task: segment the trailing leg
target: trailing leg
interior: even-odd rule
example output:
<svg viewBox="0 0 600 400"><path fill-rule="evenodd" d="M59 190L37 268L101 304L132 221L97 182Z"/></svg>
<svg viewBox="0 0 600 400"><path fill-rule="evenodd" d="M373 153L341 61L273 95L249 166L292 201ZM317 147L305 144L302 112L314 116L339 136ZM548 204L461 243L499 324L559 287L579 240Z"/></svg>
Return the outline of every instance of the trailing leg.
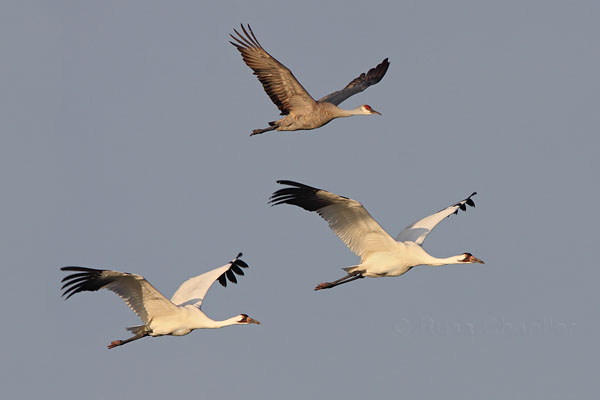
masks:
<svg viewBox="0 0 600 400"><path fill-rule="evenodd" d="M339 285L350 282L355 280L364 278L361 271L355 271L335 281L322 283L316 286L314 290L317 291L319 290L332 288Z"/></svg>
<svg viewBox="0 0 600 400"><path fill-rule="evenodd" d="M120 346L125 344L142 338L149 335L149 332L146 330L144 330L139 332L134 336L130 338L123 340L115 340L111 342L108 346L108 349L111 349L115 347Z"/></svg>
<svg viewBox="0 0 600 400"><path fill-rule="evenodd" d="M279 125L277 122L278 121L272 121L268 124L271 125L267 128L259 129L254 129L250 135L251 136L258 134L261 134L265 132L271 131L277 129Z"/></svg>

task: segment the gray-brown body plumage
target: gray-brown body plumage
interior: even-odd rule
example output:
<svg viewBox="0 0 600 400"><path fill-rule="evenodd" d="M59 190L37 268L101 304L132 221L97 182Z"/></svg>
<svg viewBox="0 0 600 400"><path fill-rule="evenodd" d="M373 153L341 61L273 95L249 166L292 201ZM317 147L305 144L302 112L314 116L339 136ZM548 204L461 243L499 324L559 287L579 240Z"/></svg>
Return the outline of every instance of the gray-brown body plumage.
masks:
<svg viewBox="0 0 600 400"><path fill-rule="evenodd" d="M342 109L336 106L349 97L364 90L380 81L386 73L390 63L387 58L378 65L353 80L343 89L332 93L318 100L314 100L310 94L306 91L294 76L290 70L270 55L260 44L248 25L248 29L241 25L243 35L234 29L236 36L230 35L236 42L229 42L239 50L245 63L254 71L266 92L284 117L276 121L269 122L268 128L254 130L250 136L273 130L284 131L307 130L318 128L336 118L360 115L381 114L366 104L351 110Z"/></svg>

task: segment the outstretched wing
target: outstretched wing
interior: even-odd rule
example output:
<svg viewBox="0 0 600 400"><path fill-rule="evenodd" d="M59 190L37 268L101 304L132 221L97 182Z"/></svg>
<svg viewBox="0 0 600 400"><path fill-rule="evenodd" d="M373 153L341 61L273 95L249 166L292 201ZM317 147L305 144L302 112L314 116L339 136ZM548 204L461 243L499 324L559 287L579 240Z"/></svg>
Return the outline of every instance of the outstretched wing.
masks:
<svg viewBox="0 0 600 400"><path fill-rule="evenodd" d="M421 245L431 230L445 218L453 214L457 214L459 209L466 212L466 206L476 207L471 197L477 194L475 191L469 197L438 212L422 219L405 228L402 232L400 232L396 239L398 241L411 241Z"/></svg>
<svg viewBox="0 0 600 400"><path fill-rule="evenodd" d="M241 24L243 35L234 29L236 36L230 34L231 38L236 42L229 41L241 54L244 61L254 72L263 86L266 92L272 101L278 108L281 112L281 115L286 115L296 110L307 109L314 107L315 101L297 80L290 70L270 55L260 44L248 24L248 30Z"/></svg>
<svg viewBox="0 0 600 400"><path fill-rule="evenodd" d="M363 73L358 77L353 80L343 89L329 94L318 100L321 102L328 102L335 105L339 105L348 98L367 89L370 86L379 83L386 73L389 66L388 58L385 58L381 63L367 72L368 73Z"/></svg>
<svg viewBox="0 0 600 400"><path fill-rule="evenodd" d="M60 288L64 290L63 295L67 299L76 293L84 291L96 291L100 289L107 289L117 294L136 314L146 324L153 318L177 312L177 307L140 275L110 270L102 270L76 266L61 267L61 271L72 271L77 272L63 278L64 285Z"/></svg>
<svg viewBox="0 0 600 400"><path fill-rule="evenodd" d="M348 248L364 260L372 253L379 251L389 251L398 245L391 236L377 223L363 206L357 201L306 185L288 180L281 180L276 183L292 186L293 187L278 190L271 197L269 202L273 205L284 204L295 205L309 211L315 211L328 222L329 226Z"/></svg>
<svg viewBox="0 0 600 400"><path fill-rule="evenodd" d="M242 253L239 253L237 257L227 264L187 280L176 291L171 299L174 304L181 306L187 304L192 304L200 308L206 294L214 282L218 280L221 285L227 287L227 280L233 283L238 283L235 274L244 275L242 268L248 268L248 265L241 259Z"/></svg>

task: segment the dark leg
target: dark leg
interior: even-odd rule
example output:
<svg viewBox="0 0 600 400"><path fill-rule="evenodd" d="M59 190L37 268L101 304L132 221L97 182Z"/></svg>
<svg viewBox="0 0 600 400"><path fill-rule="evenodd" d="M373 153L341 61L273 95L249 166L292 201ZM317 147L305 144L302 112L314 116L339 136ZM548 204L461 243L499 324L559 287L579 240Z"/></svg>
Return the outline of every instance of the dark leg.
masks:
<svg viewBox="0 0 600 400"><path fill-rule="evenodd" d="M143 331L130 338L123 340L115 340L111 342L108 346L108 349L111 349L115 347L120 346L125 344L142 338L149 335L148 331Z"/></svg>
<svg viewBox="0 0 600 400"><path fill-rule="evenodd" d="M355 280L364 278L364 277L360 271L355 271L357 272L350 273L346 276L332 282L327 282L319 284L314 290L317 291L323 289L333 288L333 287L346 283L350 282Z"/></svg>

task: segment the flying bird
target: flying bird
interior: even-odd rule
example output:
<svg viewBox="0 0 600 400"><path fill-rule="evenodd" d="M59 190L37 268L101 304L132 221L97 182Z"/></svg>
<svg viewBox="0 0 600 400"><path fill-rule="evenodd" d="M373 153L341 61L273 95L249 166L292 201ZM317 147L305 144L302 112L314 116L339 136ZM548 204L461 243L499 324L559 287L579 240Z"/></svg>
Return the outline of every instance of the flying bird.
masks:
<svg viewBox="0 0 600 400"><path fill-rule="evenodd" d="M388 58L384 59L380 64L352 80L345 88L329 94L318 100L314 100L311 96L298 81L289 69L274 58L261 46L249 25L247 30L242 23L241 28L243 34L234 29L236 36L229 34L233 40L229 42L238 49L244 61L254 72L263 86L265 91L284 117L276 121L269 122L269 127L262 129L254 129L250 136L273 130L284 131L307 130L318 128L336 118L360 115L381 114L366 104L351 110L342 109L337 106L352 95L362 92L370 86L379 82L385 75L389 66Z"/></svg>
<svg viewBox="0 0 600 400"><path fill-rule="evenodd" d="M276 183L291 186L275 191L269 201L272 205L285 204L295 205L309 211L317 212L322 218L326 220L333 231L348 248L361 258L361 264L343 268L348 274L337 280L319 284L314 290L328 289L349 282L366 277L374 278L400 276L415 266L421 265L440 266L450 264L485 263L468 252L446 258L438 258L430 255L422 247L422 243L434 227L444 219L453 214L457 214L459 209L465 211L467 206L476 206L471 198L476 192L465 199L408 226L394 239L379 225L359 202L327 191L289 180L281 180Z"/></svg>
<svg viewBox="0 0 600 400"><path fill-rule="evenodd" d="M104 270L75 266L61 267L62 271L76 272L63 278L63 295L67 299L77 293L85 291L96 291L100 289L107 289L117 294L138 316L145 324L126 328L135 335L125 340L115 340L107 347L110 349L147 336L159 336L168 335L181 336L186 335L195 329L212 328L219 328L230 325L261 324L244 313L222 321L215 321L206 316L201 309L202 301L210 288L217 279L222 286L227 287L227 281L238 283L235 274L244 275L242 268L248 268L247 264L240 259L242 252L235 259L225 265L189 279L183 283L169 300L145 279L140 275L110 270Z"/></svg>

